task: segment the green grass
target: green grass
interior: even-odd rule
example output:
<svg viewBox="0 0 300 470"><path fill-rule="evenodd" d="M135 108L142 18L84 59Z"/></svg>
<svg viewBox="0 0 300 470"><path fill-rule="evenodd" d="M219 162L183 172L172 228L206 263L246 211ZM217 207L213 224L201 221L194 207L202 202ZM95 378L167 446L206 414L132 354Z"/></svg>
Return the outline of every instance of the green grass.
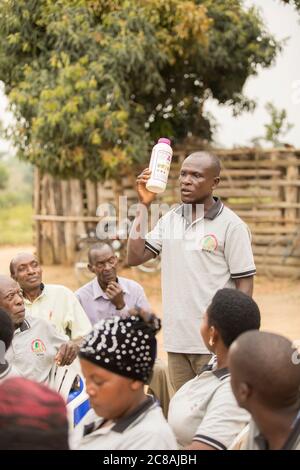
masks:
<svg viewBox="0 0 300 470"><path fill-rule="evenodd" d="M12 207L0 208L0 245L7 244L11 245L30 244L32 243L33 232L32 227L32 219L33 211L32 207L30 203L23 203Z"/></svg>

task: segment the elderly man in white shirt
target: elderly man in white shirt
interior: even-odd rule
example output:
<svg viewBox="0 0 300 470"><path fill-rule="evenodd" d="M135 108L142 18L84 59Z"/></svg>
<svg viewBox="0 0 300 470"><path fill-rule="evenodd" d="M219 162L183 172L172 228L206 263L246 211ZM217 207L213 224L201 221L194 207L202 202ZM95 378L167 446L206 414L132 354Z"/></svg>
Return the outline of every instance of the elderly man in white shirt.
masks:
<svg viewBox="0 0 300 470"><path fill-rule="evenodd" d="M68 337L59 333L50 322L40 318L35 318L29 315L25 315L25 308L21 290L17 283L13 280L6 276L0 276L0 307L8 313L14 325L14 334L11 345L8 349L5 355L5 359L18 371L18 375L39 382L46 382L54 363L60 366L71 364L77 355L79 347L74 341L68 341Z"/></svg>

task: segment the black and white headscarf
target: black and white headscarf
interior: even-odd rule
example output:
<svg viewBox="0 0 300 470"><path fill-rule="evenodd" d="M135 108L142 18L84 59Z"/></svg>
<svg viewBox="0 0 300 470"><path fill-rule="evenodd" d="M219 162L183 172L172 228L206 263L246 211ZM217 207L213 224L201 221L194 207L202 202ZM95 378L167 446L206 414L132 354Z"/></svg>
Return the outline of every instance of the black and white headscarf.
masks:
<svg viewBox="0 0 300 470"><path fill-rule="evenodd" d="M147 383L151 376L157 350L157 345L155 335L160 328L160 320L152 314L146 323L142 317L138 315L125 318L121 318L117 316L111 319L102 320L95 324L91 333L89 334L80 350L79 357L87 360L101 367L120 375Z"/></svg>

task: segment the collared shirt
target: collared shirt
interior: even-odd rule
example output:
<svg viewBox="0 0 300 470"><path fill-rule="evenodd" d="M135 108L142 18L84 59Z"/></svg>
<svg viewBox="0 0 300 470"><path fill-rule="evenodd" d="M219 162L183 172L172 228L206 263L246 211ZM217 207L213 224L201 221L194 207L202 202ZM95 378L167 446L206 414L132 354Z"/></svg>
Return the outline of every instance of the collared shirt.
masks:
<svg viewBox="0 0 300 470"><path fill-rule="evenodd" d="M253 419L250 422L249 433L244 445L241 448L241 450L269 450L268 442L265 438L260 432ZM300 450L300 410L292 426L290 434L286 442L281 450Z"/></svg>
<svg viewBox="0 0 300 470"><path fill-rule="evenodd" d="M73 292L69 289L61 285L42 284L42 294L31 303L28 299L24 298L25 308L29 315L49 321L55 326L58 332L64 334L69 332L72 340L87 335L91 330L92 326L87 316Z"/></svg>
<svg viewBox="0 0 300 470"><path fill-rule="evenodd" d="M115 306L108 297L106 293L102 289L96 277L94 279L76 291L75 294L93 325L100 320L111 318L116 315L122 316L126 316L129 309L133 308L136 306L149 311L150 307L143 289L138 283L132 280L121 277L117 279L122 289L124 296L125 307L121 310L117 310Z"/></svg>
<svg viewBox="0 0 300 470"><path fill-rule="evenodd" d="M18 372L18 375L41 383L47 381L49 374L54 363L55 357L61 345L67 342L69 338L57 332L54 326L45 320L27 315L22 324L14 333L12 343L6 353L5 358Z"/></svg>
<svg viewBox="0 0 300 470"><path fill-rule="evenodd" d="M214 294L220 289L226 287L235 288L234 279L255 275L255 267L251 245L251 239L250 232L246 224L232 211L223 205L220 199L216 199L214 204L204 217L200 215L194 222L190 223L187 209L190 206L182 205L170 211L160 219L152 231L146 235L146 248L156 254L161 253L162 261L162 292L164 327L163 329L165 349L170 352L204 354L208 352L199 333L201 319Z"/></svg>
<svg viewBox="0 0 300 470"><path fill-rule="evenodd" d="M99 418L95 413L94 410L90 410L75 430L71 439L71 445L73 449L80 450L175 450L177 447L175 438L162 413L161 409L157 403L153 401L153 397L149 397L146 401L128 416L113 422L107 426L100 427L104 422L103 418Z"/></svg>
<svg viewBox="0 0 300 470"><path fill-rule="evenodd" d="M1 371L0 374L0 382L12 377L18 376L20 375L16 369L10 363L9 365L6 361L6 368Z"/></svg>
<svg viewBox="0 0 300 470"><path fill-rule="evenodd" d="M170 402L169 408L168 421L176 437L179 447L183 447L190 444L194 440L207 444L219 450L226 450L235 438L248 422L250 418L249 414L238 406L232 391L230 383L230 376L227 368L214 370L213 365L208 365L204 367L202 372L193 379L184 384L175 394Z"/></svg>

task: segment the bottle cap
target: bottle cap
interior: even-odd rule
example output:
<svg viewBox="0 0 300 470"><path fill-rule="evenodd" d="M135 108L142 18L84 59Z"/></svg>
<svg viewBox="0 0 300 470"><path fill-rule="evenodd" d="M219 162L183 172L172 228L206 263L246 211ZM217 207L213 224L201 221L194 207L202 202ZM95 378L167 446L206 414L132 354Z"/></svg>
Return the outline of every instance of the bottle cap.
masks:
<svg viewBox="0 0 300 470"><path fill-rule="evenodd" d="M165 143L169 145L171 145L171 141L167 138L159 138L158 143Z"/></svg>

